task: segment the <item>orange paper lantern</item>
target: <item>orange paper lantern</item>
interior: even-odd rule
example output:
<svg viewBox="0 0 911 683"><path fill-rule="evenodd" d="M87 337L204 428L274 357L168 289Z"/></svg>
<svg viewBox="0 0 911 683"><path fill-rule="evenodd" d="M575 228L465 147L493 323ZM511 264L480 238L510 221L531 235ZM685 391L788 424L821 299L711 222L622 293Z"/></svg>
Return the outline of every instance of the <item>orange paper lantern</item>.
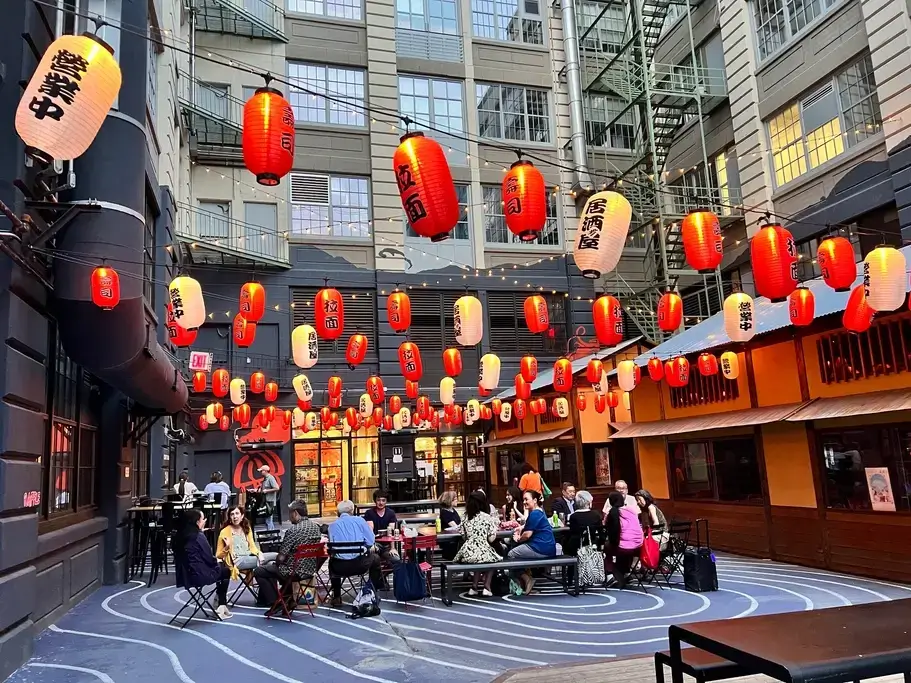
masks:
<svg viewBox="0 0 911 683"><path fill-rule="evenodd" d="M285 175L292 169L294 158L295 122L292 107L279 90L269 87L263 87L256 90L253 96L248 99L243 109L242 148L244 165L255 176L258 183L267 186L276 186Z"/></svg>
<svg viewBox="0 0 911 683"><path fill-rule="evenodd" d="M245 319L240 312L234 317L233 328L233 338L236 345L240 348L247 348L252 345L255 338L256 324Z"/></svg>
<svg viewBox="0 0 911 683"><path fill-rule="evenodd" d="M383 403L385 396L385 391L384 384L381 378L377 376L370 376L366 382L366 393L369 395L371 400L375 405Z"/></svg>
<svg viewBox="0 0 911 683"><path fill-rule="evenodd" d="M874 311L867 303L863 284L860 284L853 288L850 295L844 312L842 321L844 328L852 332L861 333L870 329L873 319Z"/></svg>
<svg viewBox="0 0 911 683"><path fill-rule="evenodd" d="M491 402L491 409L493 414L499 416L502 408L502 403L501 399L495 398Z"/></svg>
<svg viewBox="0 0 911 683"><path fill-rule="evenodd" d="M408 380L416 382L421 379L423 372L423 365L422 360L418 346L414 342L406 341L400 345L398 352L400 367L403 377Z"/></svg>
<svg viewBox="0 0 911 683"><path fill-rule="evenodd" d="M610 347L619 344L623 338L623 317L621 304L615 297L608 295L603 295L596 300L593 305L593 314L596 336L601 344Z"/></svg>
<svg viewBox="0 0 911 683"><path fill-rule="evenodd" d="M597 413L602 414L608 406L608 400L607 395L600 395L596 394L594 400L594 408Z"/></svg>
<svg viewBox="0 0 911 683"><path fill-rule="evenodd" d="M513 403L513 413L516 419L521 420L525 418L527 414L527 405L525 399L517 398Z"/></svg>
<svg viewBox="0 0 911 683"><path fill-rule="evenodd" d="M205 372L197 371L193 373L192 384L195 393L200 393L205 391L207 387L207 376Z"/></svg>
<svg viewBox="0 0 911 683"><path fill-rule="evenodd" d="M191 345L196 339L198 333L198 329L188 330L178 325L174 316L172 305L169 301L166 305L166 325L170 342L180 349Z"/></svg>
<svg viewBox="0 0 911 683"><path fill-rule="evenodd" d="M378 426L381 425L383 421L384 411L382 407L377 406L373 409L371 417L373 422Z"/></svg>
<svg viewBox="0 0 911 683"><path fill-rule="evenodd" d="M387 316L390 326L397 333L402 333L406 331L411 324L411 308L410 299L405 292L394 291L387 299Z"/></svg>
<svg viewBox="0 0 911 683"><path fill-rule="evenodd" d="M607 401L607 405L611 408L617 408L620 403L620 398L623 392L618 389L614 389L605 395Z"/></svg>
<svg viewBox="0 0 911 683"><path fill-rule="evenodd" d="M697 366L701 375L706 376L714 375L718 373L718 360L713 354L705 352L700 355L697 360Z"/></svg>
<svg viewBox="0 0 911 683"><path fill-rule="evenodd" d="M266 296L264 287L259 282L247 282L241 288L239 298L239 314L248 321L254 323L259 322L265 314Z"/></svg>
<svg viewBox="0 0 911 683"><path fill-rule="evenodd" d="M669 385L673 388L680 388L688 384L690 367L688 360L684 357L678 357L665 363L665 376Z"/></svg>
<svg viewBox="0 0 911 683"><path fill-rule="evenodd" d="M463 368L461 354L459 348L448 348L443 353L443 364L445 373L451 377L456 377L460 375Z"/></svg>
<svg viewBox="0 0 911 683"><path fill-rule="evenodd" d="M589 383L595 384L600 382L604 371L603 362L597 359L593 359L588 362L586 369L586 378Z"/></svg>
<svg viewBox="0 0 911 683"><path fill-rule="evenodd" d="M331 426L332 416L332 412L329 407L325 406L320 409L319 413L321 425L325 429Z"/></svg>
<svg viewBox="0 0 911 683"><path fill-rule="evenodd" d="M324 340L335 340L342 334L344 327L344 305L342 296L336 289L327 287L320 290L314 299L315 325L318 338Z"/></svg>
<svg viewBox="0 0 911 683"><path fill-rule="evenodd" d="M357 430L359 427L359 416L357 410L352 407L348 407L345 412L345 418L348 425L352 430Z"/></svg>
<svg viewBox="0 0 911 683"><path fill-rule="evenodd" d="M309 400L305 400L297 399L297 405L300 410L305 412L312 410L312 402Z"/></svg>
<svg viewBox="0 0 911 683"><path fill-rule="evenodd" d="M105 266L101 266L94 269L91 276L91 294L93 303L104 310L111 310L120 302L121 296L119 275L114 269Z"/></svg>
<svg viewBox="0 0 911 683"><path fill-rule="evenodd" d="M223 398L228 394L230 387L230 376L227 370L221 368L214 371L212 377L212 391L215 396L219 398Z"/></svg>
<svg viewBox="0 0 911 683"><path fill-rule="evenodd" d="M817 253L817 261L823 281L830 287L839 292L849 291L856 280L857 271L853 244L846 238L837 236L827 238L820 243Z"/></svg>
<svg viewBox="0 0 911 683"><path fill-rule="evenodd" d="M573 372L572 371L572 362L564 358L556 361L553 370L553 386L556 391L563 393L569 392L572 387Z"/></svg>
<svg viewBox="0 0 911 683"><path fill-rule="evenodd" d="M204 431L208 429L208 422L205 414L198 415L197 423L198 429Z"/></svg>
<svg viewBox="0 0 911 683"><path fill-rule="evenodd" d="M524 315L526 324L529 330L533 334L539 334L549 330L550 324L547 303L543 296L537 295L533 295L526 298L524 304Z"/></svg>
<svg viewBox="0 0 911 683"><path fill-rule="evenodd" d="M265 385L264 392L264 397L267 402L272 402L276 401L278 397L279 389L278 384L274 382L270 382Z"/></svg>
<svg viewBox="0 0 911 683"><path fill-rule="evenodd" d="M662 380L665 376L664 369L664 365L660 359L655 356L648 361L647 366L648 374L653 381L658 382Z"/></svg>
<svg viewBox="0 0 911 683"><path fill-rule="evenodd" d="M796 245L790 232L779 224L771 224L763 227L751 240L750 249L754 283L757 293L768 298L773 302L784 302L790 293L797 287L797 265L798 257Z"/></svg>
<svg viewBox="0 0 911 683"><path fill-rule="evenodd" d="M223 404L219 402L214 402L216 403L211 404L213 408L213 413L216 420L220 420L224 413L224 408Z"/></svg>
<svg viewBox="0 0 911 683"><path fill-rule="evenodd" d="M663 331L668 332L674 332L679 329L683 321L683 303L681 297L675 292L666 292L659 300L657 311L657 320L659 328Z"/></svg>
<svg viewBox="0 0 911 683"><path fill-rule="evenodd" d="M293 420L293 414L291 410L286 409L282 413L282 424L283 428L290 428Z"/></svg>
<svg viewBox="0 0 911 683"><path fill-rule="evenodd" d="M368 348L368 341L365 335L359 333L351 336L347 344L345 357L350 369L352 370L364 360L366 356Z"/></svg>
<svg viewBox="0 0 911 683"><path fill-rule="evenodd" d="M720 265L723 257L722 235L719 219L715 214L709 211L695 211L687 215L682 222L681 233L684 249L685 258L690 267L703 274L711 273Z"/></svg>
<svg viewBox="0 0 911 683"><path fill-rule="evenodd" d="M516 397L520 399L527 400L531 397L531 390L530 383L527 382L521 374L515 375L514 384Z"/></svg>
<svg viewBox="0 0 911 683"><path fill-rule="evenodd" d="M416 408L417 408L416 412L424 421L429 419L432 408L430 400L427 396L420 396L417 400Z"/></svg>
<svg viewBox="0 0 911 683"><path fill-rule="evenodd" d="M342 399L341 395L336 396L328 396L328 404L329 408L334 409L340 408L342 403Z"/></svg>
<svg viewBox="0 0 911 683"><path fill-rule="evenodd" d="M532 355L526 355L521 358L520 363L520 374L525 381L529 383L533 382L536 378L538 373L538 365L536 357Z"/></svg>
<svg viewBox="0 0 911 683"><path fill-rule="evenodd" d="M392 395L389 400L389 412L393 414L397 414L401 410L402 404L401 398L397 395Z"/></svg>
<svg viewBox="0 0 911 683"><path fill-rule="evenodd" d="M447 239L460 218L460 210L457 195L445 153L438 143L419 132L403 135L393 157L393 168L406 217L414 232L435 242Z"/></svg>
<svg viewBox="0 0 911 683"><path fill-rule="evenodd" d="M265 389L266 383L265 375L261 372L258 371L251 374L248 390L255 394L263 393Z"/></svg>
<svg viewBox="0 0 911 683"><path fill-rule="evenodd" d="M251 417L251 407L247 404L243 404L238 406L233 409L232 414L235 421L243 427L248 427Z"/></svg>
<svg viewBox="0 0 911 683"><path fill-rule="evenodd" d="M514 162L503 180L501 190L506 227L524 242L533 242L546 225L547 195L544 178L538 169L529 161L521 160Z"/></svg>
<svg viewBox="0 0 911 683"><path fill-rule="evenodd" d="M231 418L227 415L222 415L219 419L219 427L221 431L226 431L229 429L231 422Z"/></svg>
<svg viewBox="0 0 911 683"><path fill-rule="evenodd" d="M341 396L342 391L343 387L343 383L341 378L337 376L331 376L328 381L328 395L331 397L337 397Z"/></svg>
<svg viewBox="0 0 911 683"><path fill-rule="evenodd" d="M789 303L788 307L791 324L798 326L806 326L813 322L815 315L815 299L811 290L805 286L800 286L791 293L788 298Z"/></svg>
<svg viewBox="0 0 911 683"><path fill-rule="evenodd" d="M416 399L419 394L419 385L417 381L406 380L405 382L406 396L410 399Z"/></svg>

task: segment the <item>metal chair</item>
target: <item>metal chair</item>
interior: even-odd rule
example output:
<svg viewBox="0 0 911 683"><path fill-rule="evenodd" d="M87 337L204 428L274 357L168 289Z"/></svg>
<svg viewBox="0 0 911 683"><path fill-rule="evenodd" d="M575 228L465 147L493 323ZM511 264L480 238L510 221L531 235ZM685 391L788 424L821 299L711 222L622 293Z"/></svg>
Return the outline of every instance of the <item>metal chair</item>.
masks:
<svg viewBox="0 0 911 683"><path fill-rule="evenodd" d="M320 577L321 561L329 556L323 543L315 543L311 544L302 544L296 548L292 563L292 567L302 560L312 559L317 561L317 566L312 576L304 583L304 577L293 575L289 577L288 581L292 587L292 594L289 596L290 602L286 600L284 591L280 581L276 578L276 585L278 598L272 606L266 611L266 618L272 618L280 609L282 615L292 622L292 614L305 596L306 589L315 583L316 598L314 602L318 601L320 587L324 588L324 595L329 595L329 590ZM309 602L303 601L310 615L315 618L313 608ZM297 590L293 588L296 582Z"/></svg>
<svg viewBox="0 0 911 683"><path fill-rule="evenodd" d="M186 581L187 569L182 552L178 551L175 556L175 565L176 586L187 590L189 597L179 611L169 620L168 624L175 622L188 607L195 606L189 617L180 625L181 630L201 611L206 618L216 621L222 621L210 602L211 596L216 592L217 586L208 591L205 590L206 586L197 586L191 585Z"/></svg>
<svg viewBox="0 0 911 683"><path fill-rule="evenodd" d="M365 542L340 542L334 543L330 542L325 545L329 557L328 570L330 581L334 578L338 578L341 583L341 592L354 598L358 595L365 582L363 577L369 574L369 570L346 576L334 573L332 569L333 560L342 560L339 555L354 555L361 557L369 554L369 549ZM359 584L355 586L354 579L359 578ZM346 579L349 587L345 588ZM374 587L375 591L380 587Z"/></svg>

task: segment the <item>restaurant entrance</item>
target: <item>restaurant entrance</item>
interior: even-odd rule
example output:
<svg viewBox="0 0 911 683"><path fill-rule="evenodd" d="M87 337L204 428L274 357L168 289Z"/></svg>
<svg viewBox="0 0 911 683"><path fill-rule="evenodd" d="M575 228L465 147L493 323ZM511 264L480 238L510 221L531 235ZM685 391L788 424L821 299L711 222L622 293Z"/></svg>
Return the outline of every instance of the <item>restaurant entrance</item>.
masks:
<svg viewBox="0 0 911 683"><path fill-rule="evenodd" d="M436 498L444 491L450 490L456 494L458 504L464 504L471 491L481 488L488 492L489 482L486 459L479 448L480 434L458 434L434 432L424 432L415 437L415 458L417 473L417 499Z"/></svg>

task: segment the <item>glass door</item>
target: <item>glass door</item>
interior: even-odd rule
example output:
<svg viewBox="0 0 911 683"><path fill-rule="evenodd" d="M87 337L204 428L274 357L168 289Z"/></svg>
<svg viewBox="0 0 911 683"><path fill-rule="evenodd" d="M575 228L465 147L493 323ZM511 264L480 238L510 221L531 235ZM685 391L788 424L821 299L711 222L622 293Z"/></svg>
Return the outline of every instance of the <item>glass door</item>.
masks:
<svg viewBox="0 0 911 683"><path fill-rule="evenodd" d="M466 466L467 488L467 493L479 489L483 489L488 496L490 496L488 489L487 466L487 460L486 453L479 447L477 435L468 435L465 437L466 449Z"/></svg>
<svg viewBox="0 0 911 683"><path fill-rule="evenodd" d="M350 480L351 501L359 505L372 503L372 492L379 488L379 462L378 441L374 428L371 427L372 435L352 437L350 451L351 455Z"/></svg>
<svg viewBox="0 0 911 683"><path fill-rule="evenodd" d="M325 439L320 442L320 486L321 500L320 515L327 515L336 511L337 505L343 498L342 473L342 461L347 458L348 438L338 438L336 439Z"/></svg>
<svg viewBox="0 0 911 683"><path fill-rule="evenodd" d="M416 499L435 499L439 494L437 484L438 438L429 436L420 436L415 439L415 459L417 475Z"/></svg>
<svg viewBox="0 0 911 683"><path fill-rule="evenodd" d="M304 500L307 504L309 514L314 515L319 514L319 441L294 442L294 498Z"/></svg>
<svg viewBox="0 0 911 683"><path fill-rule="evenodd" d="M463 504L467 499L467 492L466 487L467 483L465 467L462 435L456 436L443 436L440 440L440 447L442 467L443 487L444 491L454 491L458 504Z"/></svg>

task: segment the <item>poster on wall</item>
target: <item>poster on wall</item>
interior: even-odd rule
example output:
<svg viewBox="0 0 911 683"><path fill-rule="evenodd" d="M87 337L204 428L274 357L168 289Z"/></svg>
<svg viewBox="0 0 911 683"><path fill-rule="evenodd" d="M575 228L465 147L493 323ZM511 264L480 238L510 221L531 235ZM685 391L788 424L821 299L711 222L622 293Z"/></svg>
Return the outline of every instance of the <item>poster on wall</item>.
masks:
<svg viewBox="0 0 911 683"><path fill-rule="evenodd" d="M609 452L607 447L595 448L595 468L596 484L600 486L613 486L610 467Z"/></svg>
<svg viewBox="0 0 911 683"><path fill-rule="evenodd" d="M873 511L896 511L894 496L890 481L889 469L885 467L875 467L873 468L865 468L865 475Z"/></svg>

